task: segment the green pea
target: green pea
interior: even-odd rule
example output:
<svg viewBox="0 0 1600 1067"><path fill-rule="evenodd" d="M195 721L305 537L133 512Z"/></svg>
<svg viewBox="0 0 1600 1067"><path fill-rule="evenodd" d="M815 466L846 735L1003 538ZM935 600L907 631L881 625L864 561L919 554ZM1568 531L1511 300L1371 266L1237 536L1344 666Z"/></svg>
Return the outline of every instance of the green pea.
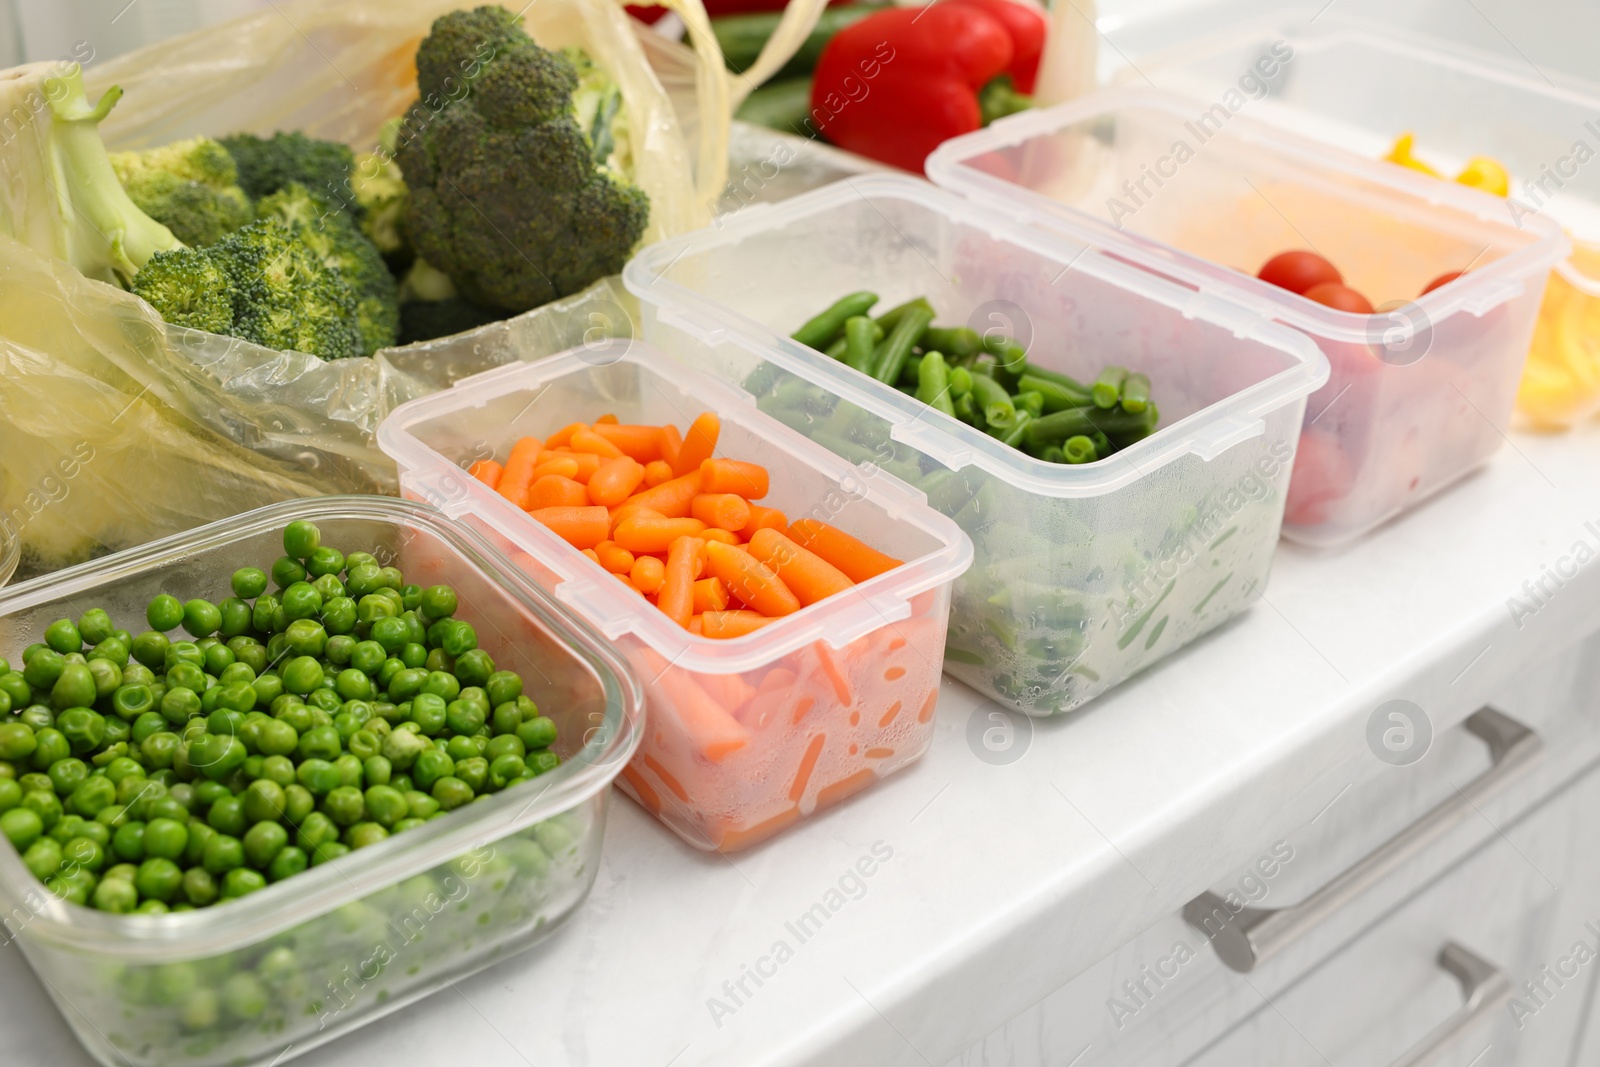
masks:
<svg viewBox="0 0 1600 1067"><path fill-rule="evenodd" d="M183 871L169 859L161 857L151 857L140 863L134 883L142 897L167 902L176 897L183 883Z"/></svg>
<svg viewBox="0 0 1600 1067"><path fill-rule="evenodd" d="M93 906L98 910L116 914L127 914L134 911L138 903L138 891L131 876L126 878L102 878L95 888L91 898Z"/></svg>
<svg viewBox="0 0 1600 1067"><path fill-rule="evenodd" d="M449 585L435 585L422 591L418 598L417 609L424 619L431 621L446 618L455 614L459 604L456 593Z"/></svg>
<svg viewBox="0 0 1600 1067"><path fill-rule="evenodd" d="M218 708L237 714L251 711L256 706L257 694L252 684L243 681L214 687L218 694L216 700Z"/></svg>
<svg viewBox="0 0 1600 1067"><path fill-rule="evenodd" d="M153 711L156 702L150 687L144 684L124 684L114 691L111 698L111 705L114 714L121 719L130 723Z"/></svg>
<svg viewBox="0 0 1600 1067"><path fill-rule="evenodd" d="M444 697L434 694L425 692L417 695L412 701L407 720L416 724L419 732L428 737L436 736L446 725L447 717L447 704Z"/></svg>
<svg viewBox="0 0 1600 1067"><path fill-rule="evenodd" d="M106 659L92 659L85 665L94 681L96 701L109 696L123 683L123 674L116 664Z"/></svg>
<svg viewBox="0 0 1600 1067"><path fill-rule="evenodd" d="M438 670L431 670L423 685L421 693L436 695L446 702L457 699L461 691L461 685L454 675Z"/></svg>
<svg viewBox="0 0 1600 1067"><path fill-rule="evenodd" d="M254 567L242 567L233 573L230 584L235 596L247 600L252 600L262 595L267 590L268 576L261 569Z"/></svg>
<svg viewBox="0 0 1600 1067"><path fill-rule="evenodd" d="M379 593L372 593L360 598L357 604L358 623L373 624L382 619L398 617L400 610L399 605L392 599Z"/></svg>
<svg viewBox="0 0 1600 1067"><path fill-rule="evenodd" d="M22 861L31 873L41 881L45 881L55 875L62 865L63 858L61 845L50 837L40 837L22 855Z"/></svg>
<svg viewBox="0 0 1600 1067"><path fill-rule="evenodd" d="M411 768L411 776L419 789L427 792L440 779L451 775L454 769L455 762L444 749L431 748L419 754Z"/></svg>
<svg viewBox="0 0 1600 1067"><path fill-rule="evenodd" d="M169 689L162 697L160 703L160 713L168 724L181 726L202 711L202 700L193 690L182 687Z"/></svg>
<svg viewBox="0 0 1600 1067"><path fill-rule="evenodd" d="M289 557L302 560L312 557L321 544L319 527L307 520L296 520L288 524L283 531L283 546L285 554Z"/></svg>
<svg viewBox="0 0 1600 1067"><path fill-rule="evenodd" d="M425 752L430 746L430 741L416 732L404 730L395 730L385 738L381 755L390 761L393 768L403 771L409 770L420 753Z"/></svg>
<svg viewBox="0 0 1600 1067"><path fill-rule="evenodd" d="M93 818L115 801L116 787L106 776L93 776L87 778L73 790L69 802L73 811L87 818Z"/></svg>
<svg viewBox="0 0 1600 1067"><path fill-rule="evenodd" d="M292 760L283 755L273 755L264 757L259 779L272 782L285 789L296 782L296 769Z"/></svg>
<svg viewBox="0 0 1600 1067"><path fill-rule="evenodd" d="M277 822L283 818L287 803L287 798L283 787L274 781L263 778L251 782L244 794L242 801L243 814L250 823Z"/></svg>
<svg viewBox="0 0 1600 1067"><path fill-rule="evenodd" d="M81 651L84 643L77 626L69 619L61 619L52 623L47 627L44 635L45 643L53 650L63 655Z"/></svg>
<svg viewBox="0 0 1600 1067"><path fill-rule="evenodd" d="M219 675L235 662L234 653L224 644L219 643L206 648L203 667L208 674L215 676Z"/></svg>
<svg viewBox="0 0 1600 1067"><path fill-rule="evenodd" d="M424 645L414 640L408 640L400 652L399 657L406 668L415 670L424 666L427 660L428 650ZM425 679L425 671L422 675Z"/></svg>
<svg viewBox="0 0 1600 1067"><path fill-rule="evenodd" d="M303 696L309 694L321 686L323 678L323 670L321 664L315 659L309 656L301 656L290 661L284 668L282 674L284 687L288 692Z"/></svg>
<svg viewBox="0 0 1600 1067"><path fill-rule="evenodd" d="M297 768L297 781L315 796L324 796L340 785L342 778L339 771L328 761L320 758L309 758L302 761Z"/></svg>
<svg viewBox="0 0 1600 1067"><path fill-rule="evenodd" d="M503 754L489 761L488 784L491 789L498 790L505 788L524 776L526 772L526 766L522 757L510 754Z"/></svg>
<svg viewBox="0 0 1600 1067"><path fill-rule="evenodd" d="M456 660L456 667L459 672L460 657L477 649L477 640L474 628L470 624L457 621L446 630L441 646L447 654Z"/></svg>
<svg viewBox="0 0 1600 1067"><path fill-rule="evenodd" d="M15 779L5 778L0 778L0 813L7 812L15 808L20 804L23 794L22 788Z"/></svg>
<svg viewBox="0 0 1600 1067"><path fill-rule="evenodd" d="M259 632L265 634L276 634L283 630L287 624L279 598L272 594L264 594L255 599L252 611L252 625Z"/></svg>
<svg viewBox="0 0 1600 1067"><path fill-rule="evenodd" d="M532 752L526 757L525 762L531 774L536 776L555 769L560 763L560 758L554 753L544 750Z"/></svg>
<svg viewBox="0 0 1600 1067"><path fill-rule="evenodd" d="M266 873L269 880L275 882L303 872L310 865L307 853L296 845L288 845L278 851L268 866Z"/></svg>
<svg viewBox="0 0 1600 1067"><path fill-rule="evenodd" d="M467 759L456 761L454 769L454 776L467 785L474 794L482 792L488 780L489 762L483 756L474 756Z"/></svg>
<svg viewBox="0 0 1600 1067"><path fill-rule="evenodd" d="M316 801L311 792L296 781L284 787L285 802L284 811L284 818L291 825L297 826L303 823L306 817L314 810Z"/></svg>
<svg viewBox="0 0 1600 1067"><path fill-rule="evenodd" d="M515 734L503 734L492 738L488 741L483 755L492 762L500 757L509 755L515 757L520 761L526 754L526 744Z"/></svg>
<svg viewBox="0 0 1600 1067"><path fill-rule="evenodd" d="M368 675L374 675L381 669L387 659L387 654L382 645L372 640L359 641L352 651L349 667Z"/></svg>
<svg viewBox="0 0 1600 1067"><path fill-rule="evenodd" d="M332 680L324 677L324 685L306 696L307 703L313 707L314 713L321 713L325 718L317 720L321 722L331 723L331 716L340 710L344 702L342 698L330 687Z"/></svg>
<svg viewBox="0 0 1600 1067"><path fill-rule="evenodd" d="M297 583L304 582L307 577L307 572L298 560L284 556L278 558L272 565L270 572L273 583L279 590L283 590Z"/></svg>
<svg viewBox="0 0 1600 1067"><path fill-rule="evenodd" d="M46 772L51 781L54 791L60 796L66 796L89 777L89 767L80 759L70 757L54 762Z"/></svg>
<svg viewBox="0 0 1600 1067"><path fill-rule="evenodd" d="M442 810L449 811L464 805L473 799L474 793L470 785L458 777L452 776L445 776L434 782L430 791L434 799L438 801Z"/></svg>
<svg viewBox="0 0 1600 1067"><path fill-rule="evenodd" d="M9 698L12 710L25 708L33 701L33 690L21 671L13 671L5 674L0 674L0 690Z"/></svg>
<svg viewBox="0 0 1600 1067"><path fill-rule="evenodd" d="M372 680L361 670L351 667L339 672L335 680L335 691L346 700L369 700L375 695Z"/></svg>
<svg viewBox="0 0 1600 1067"><path fill-rule="evenodd" d="M242 741L229 734L207 734L189 746L189 765L210 780L219 782L228 777L240 768L249 754Z"/></svg>
<svg viewBox="0 0 1600 1067"><path fill-rule="evenodd" d="M380 616L371 621L370 638L382 647L387 654L395 654L400 652L408 642L411 631L405 620L392 616Z"/></svg>
<svg viewBox="0 0 1600 1067"><path fill-rule="evenodd" d="M185 631L195 638L207 637L216 633L221 626L222 620L220 608L206 600L197 598L184 602L182 625Z"/></svg>
<svg viewBox="0 0 1600 1067"><path fill-rule="evenodd" d="M201 862L205 870L214 876L221 876L234 869L243 866L245 857L242 843L239 838L229 834L218 832L205 843Z"/></svg>
<svg viewBox="0 0 1600 1067"><path fill-rule="evenodd" d="M212 828L225 835L237 836L243 833L250 824L245 812L243 797L231 795L217 801L211 806L207 816L207 822Z"/></svg>
<svg viewBox="0 0 1600 1067"><path fill-rule="evenodd" d="M51 704L57 711L68 708L92 706L99 697L98 688L93 674L87 664L77 663L64 663L62 671L51 690Z"/></svg>
<svg viewBox="0 0 1600 1067"><path fill-rule="evenodd" d="M185 823L169 818L156 817L150 820L146 825L143 843L146 857L158 857L175 861L183 855L188 842L188 831Z"/></svg>
<svg viewBox="0 0 1600 1067"><path fill-rule="evenodd" d="M165 731L150 735L140 746L140 751L148 766L154 768L171 768L182 740L176 734Z"/></svg>
<svg viewBox="0 0 1600 1067"><path fill-rule="evenodd" d="M458 735L449 739L444 746L445 753L453 760L463 760L479 755L478 750L471 737Z"/></svg>
<svg viewBox="0 0 1600 1067"><path fill-rule="evenodd" d="M298 618L291 622L285 632L287 644L290 651L299 656L321 656L326 646L327 638L326 632L320 623L310 618Z"/></svg>
<svg viewBox="0 0 1600 1067"><path fill-rule="evenodd" d="M422 690L422 686L429 676L425 670L417 668L407 668L396 673L389 682L388 691L390 698L398 703L410 700Z"/></svg>
<svg viewBox="0 0 1600 1067"><path fill-rule="evenodd" d="M284 617L291 622L299 620L312 620L319 614L323 606L323 597L313 586L304 582L297 582L284 589L281 600Z"/></svg>
<svg viewBox="0 0 1600 1067"><path fill-rule="evenodd" d="M515 730L515 734L528 751L546 748L556 741L558 732L556 723L548 717L538 716L519 725Z"/></svg>
<svg viewBox="0 0 1600 1067"><path fill-rule="evenodd" d="M24 851L43 835L45 828L39 814L31 808L18 806L0 814L0 831L18 851Z"/></svg>
<svg viewBox="0 0 1600 1067"><path fill-rule="evenodd" d="M252 866L258 868L267 868L281 850L288 845L288 833L280 824L264 821L253 824L245 834L242 842L246 860Z"/></svg>
<svg viewBox="0 0 1600 1067"><path fill-rule="evenodd" d="M349 826L361 820L365 815L364 799L360 790L349 786L340 786L329 793L323 800L322 809L334 823L340 826Z"/></svg>
<svg viewBox="0 0 1600 1067"><path fill-rule="evenodd" d="M327 574L313 577L310 584L323 599L324 606L322 610L326 615L328 603L336 599L348 599L346 587L335 575Z"/></svg>
<svg viewBox="0 0 1600 1067"><path fill-rule="evenodd" d="M452 670L454 664L452 658L441 648L434 648L429 651L424 667L431 672L439 672L447 674Z"/></svg>
<svg viewBox="0 0 1600 1067"><path fill-rule="evenodd" d="M32 755L38 745L33 729L21 722L0 723L0 759L11 761L22 761Z"/></svg>
<svg viewBox="0 0 1600 1067"><path fill-rule="evenodd" d="M346 841L352 850L357 850L381 842L389 836L389 832L385 827L374 821L365 821L350 827L345 836Z"/></svg>
<svg viewBox="0 0 1600 1067"><path fill-rule="evenodd" d="M494 661L486 651L478 648L466 649L456 657L454 673L464 686L475 687L485 686L494 673Z"/></svg>
<svg viewBox="0 0 1600 1067"><path fill-rule="evenodd" d="M330 841L320 846L312 855L311 866L318 866L324 863L331 862L349 853L349 847L337 841Z"/></svg>
<svg viewBox="0 0 1600 1067"><path fill-rule="evenodd" d="M523 724L523 715L520 706L514 701L508 701L497 706L490 722L491 729L494 734L515 734Z"/></svg>
<svg viewBox="0 0 1600 1067"><path fill-rule="evenodd" d="M60 730L53 728L46 728L35 732L35 749L29 764L37 770L44 770L57 760L66 758L72 754L72 746L68 739Z"/></svg>
<svg viewBox="0 0 1600 1067"><path fill-rule="evenodd" d="M115 830L112 840L112 852L122 860L131 863L141 863L145 857L144 842L146 823L131 819Z"/></svg>
<svg viewBox="0 0 1600 1067"><path fill-rule="evenodd" d="M186 783L180 783L170 789L167 795L155 797L146 803L144 812L146 816L147 828L157 820L165 818L186 827L190 816L189 804L175 794L179 788L192 791Z"/></svg>
<svg viewBox="0 0 1600 1067"><path fill-rule="evenodd" d="M323 760L332 760L338 757L342 751L342 742L336 729L332 726L322 727L318 726L308 730L300 736L297 751L302 759L316 758Z"/></svg>

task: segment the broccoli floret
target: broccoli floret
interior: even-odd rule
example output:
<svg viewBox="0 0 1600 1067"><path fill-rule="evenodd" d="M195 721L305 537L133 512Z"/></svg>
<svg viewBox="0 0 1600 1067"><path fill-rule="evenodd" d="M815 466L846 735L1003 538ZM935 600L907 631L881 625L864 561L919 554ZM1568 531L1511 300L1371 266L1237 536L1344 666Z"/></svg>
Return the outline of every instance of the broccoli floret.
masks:
<svg viewBox="0 0 1600 1067"><path fill-rule="evenodd" d="M113 168L133 202L152 217L166 225L179 240L189 245L209 245L253 218L251 202L237 183L237 171L230 153L218 142L206 137L197 137L145 151L113 153L110 157Z"/></svg>
<svg viewBox="0 0 1600 1067"><path fill-rule="evenodd" d="M87 101L80 67L74 63L67 71L45 79L45 95L52 113L52 123L46 146L58 207L54 221L62 256L87 277L126 286L154 253L183 247L172 232L139 208L120 184L97 128L122 95L121 87L111 87L93 106Z"/></svg>
<svg viewBox="0 0 1600 1067"><path fill-rule="evenodd" d="M218 334L232 334L234 318L233 298L228 274L216 260L203 249L185 248L156 253L134 277L131 290L152 305L168 323Z"/></svg>
<svg viewBox="0 0 1600 1067"><path fill-rule="evenodd" d="M269 348L297 350L333 360L362 354L356 292L335 267L331 267L282 220L271 218L257 221L229 235L207 250L229 275L234 297L234 335Z"/></svg>
<svg viewBox="0 0 1600 1067"><path fill-rule="evenodd" d="M362 354L368 354L395 344L399 329L398 284L376 246L334 202L317 194L295 182L257 203L257 217L281 219L327 266L336 269L357 295L357 312L360 325Z"/></svg>
<svg viewBox="0 0 1600 1067"><path fill-rule="evenodd" d="M504 311L479 307L459 297L452 297L441 300L409 302L401 306L400 344L407 344L455 335L504 318Z"/></svg>
<svg viewBox="0 0 1600 1067"><path fill-rule="evenodd" d="M572 62L579 79L578 89L573 93L573 107L579 126L590 139L593 161L621 176L631 173L631 153L620 87L579 47L567 47L561 53Z"/></svg>
<svg viewBox="0 0 1600 1067"><path fill-rule="evenodd" d="M596 159L599 145L582 126L574 94L580 90L580 74L569 57L539 47L522 29L519 17L497 6L451 13L437 20L416 53L420 99L410 112L397 156L412 196L405 215L406 233L417 253L450 276L463 297L477 304L518 312L583 289L598 278L618 272L648 223L649 203L644 193ZM606 109L601 100L587 120L593 125ZM615 113L603 129L614 133Z"/></svg>
<svg viewBox="0 0 1600 1067"><path fill-rule="evenodd" d="M403 274L412 257L404 235L403 220L408 194L401 170L393 158L401 120L397 118L385 123L380 133L378 150L362 154L356 158L352 179L354 195L363 208L362 229L384 255L396 275Z"/></svg>
<svg viewBox="0 0 1600 1067"><path fill-rule="evenodd" d="M359 218L362 209L353 192L350 179L354 165L354 154L346 145L311 138L299 132L277 132L270 140L247 134L238 134L223 138L221 142L236 162L240 185L253 200L276 192L295 181L321 195L336 200Z"/></svg>
<svg viewBox="0 0 1600 1067"><path fill-rule="evenodd" d="M247 224L210 246L157 255L134 277L134 290L152 304L167 322L239 337L272 349L290 349L330 359L362 355L356 293L336 267L330 267L283 220L274 217Z"/></svg>

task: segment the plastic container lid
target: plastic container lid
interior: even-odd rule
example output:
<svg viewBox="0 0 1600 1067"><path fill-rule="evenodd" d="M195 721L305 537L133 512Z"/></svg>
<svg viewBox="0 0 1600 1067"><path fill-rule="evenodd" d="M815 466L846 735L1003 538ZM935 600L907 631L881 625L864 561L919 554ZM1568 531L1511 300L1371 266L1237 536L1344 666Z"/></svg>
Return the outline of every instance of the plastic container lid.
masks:
<svg viewBox="0 0 1600 1067"><path fill-rule="evenodd" d="M971 465L1027 492L1050 498L1094 498L1138 482L1157 468L1192 453L1207 461L1261 432L1263 416L1314 391L1329 378L1329 362L1310 339L1241 310L1235 300L1189 291L1098 253L1091 244L1016 224L990 206L897 174L849 179L782 203L748 208L722 219L717 229L679 236L641 250L625 267L623 277L629 290L655 307L658 320L709 343L729 341L803 379L825 383L829 392L891 424L890 438L915 448L956 471ZM933 411L924 403L851 372L841 372L838 362L672 278L671 269L685 255L738 245L753 233L780 229L861 201L863 197L903 200L1064 266L1192 318L1225 326L1236 335L1280 352L1283 367L1221 400L1164 425L1148 437L1098 462L1080 465L1052 464L1010 447L981 430Z"/></svg>
<svg viewBox="0 0 1600 1067"><path fill-rule="evenodd" d="M1453 283L1408 302L1421 314L1383 313L1368 315L1338 311L1298 297L1246 273L1177 248L1129 228L1111 199L1122 194L1117 186L1074 186L1066 197L1052 196L1033 185L1060 180L1069 170L1074 180L1106 180L1108 176L1060 162L1067 137L1079 145L1098 137L1115 136L1106 125L1144 119L1151 125L1195 122L1208 103L1173 93L1146 89L1112 89L1059 106L1017 114L941 145L927 160L927 173L934 182L985 203L1001 207L1018 220L1080 240L1111 240L1116 254L1211 293L1226 293L1235 303L1324 339L1357 344L1404 344L1391 330L1421 332L1462 311L1479 317L1521 293L1528 278L1541 276L1569 253L1570 243L1554 220L1536 215L1514 224L1500 198L1386 163L1344 152L1232 112L1214 135L1220 144L1196 137L1199 153L1226 152L1255 166L1291 174L1296 182L1357 203L1370 203L1414 226L1485 245L1483 256L1497 245L1501 251ZM1090 198L1104 192L1104 208Z"/></svg>
<svg viewBox="0 0 1600 1067"><path fill-rule="evenodd" d="M884 471L858 468L761 412L748 393L679 365L644 343L616 339L529 363L515 363L458 381L454 387L401 405L378 427L377 444L400 465L402 490L424 497L453 519L471 514L555 574L554 595L613 639L632 634L678 669L695 673L724 674L752 670L819 640L839 649L882 626L909 617L912 597L955 580L972 564L973 544L954 522L927 507L926 497ZM605 405L610 367L618 377L635 375L666 396L684 425L705 409L715 411L722 421L725 441L731 429L767 443L790 470L810 470L817 480L878 508L896 523L920 534L921 554L900 553L905 564L738 639L712 639L689 633L520 508L469 475L423 438L427 425L514 399L514 407L487 417L508 428L511 414L563 379L577 376L596 405ZM774 490L764 502L783 507L781 478L775 473ZM735 457L772 464L772 458L735 453ZM879 536L874 547L894 552L896 547Z"/></svg>
<svg viewBox="0 0 1600 1067"><path fill-rule="evenodd" d="M4 585L14 573L18 565L20 557L20 538L4 514L0 514L0 586Z"/></svg>

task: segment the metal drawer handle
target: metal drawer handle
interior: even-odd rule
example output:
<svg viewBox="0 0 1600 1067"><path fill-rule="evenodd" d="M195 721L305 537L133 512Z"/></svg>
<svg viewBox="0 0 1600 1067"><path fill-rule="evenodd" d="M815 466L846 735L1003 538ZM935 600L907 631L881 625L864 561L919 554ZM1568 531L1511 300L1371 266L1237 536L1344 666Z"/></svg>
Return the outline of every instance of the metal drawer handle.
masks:
<svg viewBox="0 0 1600 1067"><path fill-rule="evenodd" d="M1186 921L1212 943L1226 967L1247 974L1414 857L1420 851L1477 810L1477 805L1509 780L1539 752L1543 742L1532 729L1487 706L1465 719L1464 728L1487 744L1492 764L1486 771L1298 904L1275 909L1247 907L1235 913L1216 892L1207 891L1189 902L1182 912Z"/></svg>
<svg viewBox="0 0 1600 1067"><path fill-rule="evenodd" d="M1461 986L1464 1002L1460 1008L1402 1056L1391 1067L1421 1067L1481 1019L1499 1010L1509 999L1512 993L1511 978L1496 966L1456 943L1447 941L1437 957L1437 964L1457 979Z"/></svg>

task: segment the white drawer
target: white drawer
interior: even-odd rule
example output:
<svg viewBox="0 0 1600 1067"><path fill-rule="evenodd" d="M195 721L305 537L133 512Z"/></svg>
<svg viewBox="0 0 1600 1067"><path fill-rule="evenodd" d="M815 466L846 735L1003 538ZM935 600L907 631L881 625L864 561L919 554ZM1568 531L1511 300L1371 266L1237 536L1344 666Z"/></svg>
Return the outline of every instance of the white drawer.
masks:
<svg viewBox="0 0 1600 1067"><path fill-rule="evenodd" d="M1534 730L1544 744L1535 759L1505 775L1496 789L1423 846L1408 850L1404 862L1291 940L1284 949L1246 976L1225 968L1206 938L1176 914L1164 919L953 1060L947 1067L1164 1067L1184 1062L1251 1014L1377 920L1472 852L1600 756L1600 639L1592 639L1536 667L1510 691L1498 695L1493 705ZM1330 807L1282 840L1260 842L1257 860L1211 888L1266 909L1303 902L1386 841L1416 825L1419 819L1491 770L1489 750L1481 739L1458 727L1437 737L1427 757L1408 767L1386 767L1373 758L1370 778L1329 788Z"/></svg>
<svg viewBox="0 0 1600 1067"><path fill-rule="evenodd" d="M1600 961L1600 852L1593 848L1592 813L1600 807L1599 768L1564 789L1379 922L1321 966L1280 993L1267 995L1250 1018L1187 1063L1189 1067L1378 1067L1415 1062L1406 1057L1432 1042L1438 1049L1427 1063L1443 1067L1552 1067L1568 1064ZM1482 977L1476 1011L1469 1010L1461 984L1437 965L1442 948L1453 944L1466 949L1498 973Z"/></svg>

